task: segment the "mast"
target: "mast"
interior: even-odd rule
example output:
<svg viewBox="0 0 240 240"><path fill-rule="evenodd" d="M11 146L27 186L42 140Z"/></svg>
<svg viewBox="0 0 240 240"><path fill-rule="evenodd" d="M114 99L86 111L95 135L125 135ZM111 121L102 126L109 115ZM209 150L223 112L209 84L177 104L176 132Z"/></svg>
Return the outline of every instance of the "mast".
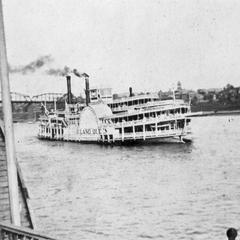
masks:
<svg viewBox="0 0 240 240"><path fill-rule="evenodd" d="M0 75L2 94L3 114L5 133L6 154L8 166L8 170L9 192L10 200L11 220L13 224L20 226L20 215L19 204L18 187L17 172L16 163L15 146L13 129L12 114L12 109L11 102L9 81L8 70L7 55L5 37L4 29L3 16L2 0L0 0Z"/></svg>

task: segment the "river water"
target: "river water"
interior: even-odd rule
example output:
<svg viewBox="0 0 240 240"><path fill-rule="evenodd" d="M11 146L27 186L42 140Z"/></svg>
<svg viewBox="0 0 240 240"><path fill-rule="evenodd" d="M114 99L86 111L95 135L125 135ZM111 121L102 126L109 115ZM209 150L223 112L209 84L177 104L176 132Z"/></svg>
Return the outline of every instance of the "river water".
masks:
<svg viewBox="0 0 240 240"><path fill-rule="evenodd" d="M192 123L192 128L194 140L193 144L169 144L126 146L115 146L115 147L64 142L41 141L36 138L37 130L37 124L15 123L15 129L17 154L31 198L30 203L34 213L35 223L39 231L61 239L117 239L195 239L225 239L225 230L231 226L238 228L240 223L240 116L235 116L221 116L193 118Z"/></svg>

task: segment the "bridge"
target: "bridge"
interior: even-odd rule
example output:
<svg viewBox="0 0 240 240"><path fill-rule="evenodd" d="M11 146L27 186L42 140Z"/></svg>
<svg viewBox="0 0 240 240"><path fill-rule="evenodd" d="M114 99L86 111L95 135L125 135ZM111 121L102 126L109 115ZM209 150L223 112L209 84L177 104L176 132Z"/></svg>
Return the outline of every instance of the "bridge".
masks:
<svg viewBox="0 0 240 240"><path fill-rule="evenodd" d="M31 101L31 97L28 95L16 92L11 92L11 100L15 102L29 102ZM0 99L2 102L2 92L0 95Z"/></svg>
<svg viewBox="0 0 240 240"><path fill-rule="evenodd" d="M27 103L34 102L53 102L59 100L62 96L63 98L64 93L45 93L33 96L32 97L28 95L16 92L11 92L11 98L12 102L20 103L24 103L29 102ZM0 91L0 102L2 102L2 94Z"/></svg>
<svg viewBox="0 0 240 240"><path fill-rule="evenodd" d="M42 93L44 94L36 95L31 98L32 102L53 102L59 100L62 96L63 98L64 93Z"/></svg>

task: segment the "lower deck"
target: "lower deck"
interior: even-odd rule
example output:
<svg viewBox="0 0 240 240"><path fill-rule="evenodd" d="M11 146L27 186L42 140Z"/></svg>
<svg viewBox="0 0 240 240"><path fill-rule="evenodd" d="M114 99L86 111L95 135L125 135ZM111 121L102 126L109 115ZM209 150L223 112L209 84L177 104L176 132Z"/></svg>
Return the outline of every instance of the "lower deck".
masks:
<svg viewBox="0 0 240 240"><path fill-rule="evenodd" d="M122 131L121 133L118 131L114 132L103 132L103 131L98 134L81 134L73 129L65 129L65 131L60 131L57 129L52 128L47 132L39 133L38 137L41 139L57 140L62 141L88 142L103 143L112 143L132 141L157 141L159 142L168 140L172 138L173 139L181 142L183 138L190 135L190 129L171 129L167 128L163 129L153 129L149 131L133 132L126 132Z"/></svg>

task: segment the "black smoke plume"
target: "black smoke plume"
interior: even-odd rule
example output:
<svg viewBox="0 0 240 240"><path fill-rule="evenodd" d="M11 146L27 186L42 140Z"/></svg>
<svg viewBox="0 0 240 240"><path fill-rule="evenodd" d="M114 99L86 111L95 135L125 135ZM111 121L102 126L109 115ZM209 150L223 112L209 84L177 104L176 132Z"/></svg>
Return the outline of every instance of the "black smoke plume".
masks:
<svg viewBox="0 0 240 240"><path fill-rule="evenodd" d="M85 73L80 73L76 70L78 69L73 69L73 71L72 71L76 76L81 78L82 77L90 77Z"/></svg>
<svg viewBox="0 0 240 240"><path fill-rule="evenodd" d="M66 66L62 69L59 68L55 69L53 68L46 70L46 74L48 75L59 76L65 76L72 72L70 68Z"/></svg>
<svg viewBox="0 0 240 240"><path fill-rule="evenodd" d="M85 73L79 73L77 69L73 69L73 70L66 66L62 69L58 68L52 68L47 70L46 73L47 75L60 76L65 76L71 73L76 74L74 75L81 78L82 77L90 77Z"/></svg>
<svg viewBox="0 0 240 240"><path fill-rule="evenodd" d="M40 57L36 60L24 66L13 67L9 66L9 72L12 73L19 73L25 75L30 73L34 73L37 70L41 68L48 63L49 63L53 61L53 58L49 55L45 55Z"/></svg>

